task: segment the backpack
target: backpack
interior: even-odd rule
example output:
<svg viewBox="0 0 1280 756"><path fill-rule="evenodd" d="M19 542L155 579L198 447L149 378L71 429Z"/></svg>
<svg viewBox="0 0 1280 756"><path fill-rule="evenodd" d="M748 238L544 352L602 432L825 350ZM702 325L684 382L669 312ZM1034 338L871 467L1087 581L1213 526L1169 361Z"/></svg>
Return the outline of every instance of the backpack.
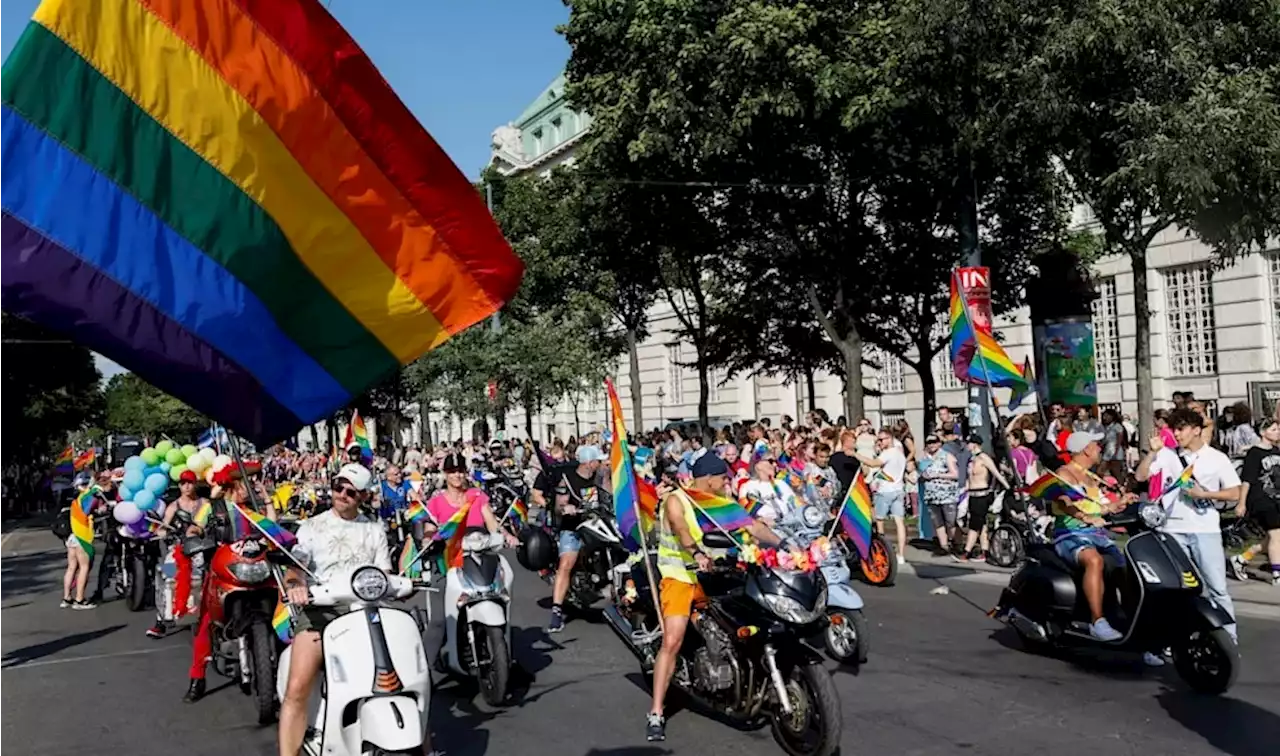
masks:
<svg viewBox="0 0 1280 756"><path fill-rule="evenodd" d="M51 527L52 532L60 541L64 541L72 535L72 529L70 517L71 508L68 506L62 508L54 518Z"/></svg>

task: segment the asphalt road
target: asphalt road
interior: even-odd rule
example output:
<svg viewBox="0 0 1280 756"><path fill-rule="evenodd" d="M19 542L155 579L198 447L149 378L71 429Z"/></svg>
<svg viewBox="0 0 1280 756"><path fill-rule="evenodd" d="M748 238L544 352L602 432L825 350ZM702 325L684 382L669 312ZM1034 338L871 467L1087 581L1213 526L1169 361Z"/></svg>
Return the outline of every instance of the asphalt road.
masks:
<svg viewBox="0 0 1280 756"><path fill-rule="evenodd" d="M992 754L1173 756L1223 753L1246 756L1275 751L1280 741L1280 623L1266 616L1242 617L1244 667L1235 688L1222 698L1201 698L1183 688L1171 670L1145 670L1133 658L1096 656L1069 661L1024 654L1002 626L984 616L998 595L998 584L953 568L921 567L927 577L904 575L893 589L862 589L873 631L871 661L858 676L834 670L844 709L843 754ZM250 700L215 676L209 677L214 693L194 706L181 703L190 651L189 632L152 642L142 635L152 617L128 612L120 601L86 612L57 609L65 553L46 530L6 534L3 546L0 619L2 741L7 753L51 756L126 753L142 756L245 756L274 753L274 730L253 725ZM564 756L752 755L780 753L767 732L740 732L685 711L671 716L666 744L645 744L642 719L649 700L634 662L605 625L576 620L559 636L543 634L548 588L518 567L514 630L517 660L533 676L516 705L495 713L478 704L474 690L441 681L432 700L431 723L437 746L451 756L542 753ZM930 594L942 583L951 589L948 595Z"/></svg>

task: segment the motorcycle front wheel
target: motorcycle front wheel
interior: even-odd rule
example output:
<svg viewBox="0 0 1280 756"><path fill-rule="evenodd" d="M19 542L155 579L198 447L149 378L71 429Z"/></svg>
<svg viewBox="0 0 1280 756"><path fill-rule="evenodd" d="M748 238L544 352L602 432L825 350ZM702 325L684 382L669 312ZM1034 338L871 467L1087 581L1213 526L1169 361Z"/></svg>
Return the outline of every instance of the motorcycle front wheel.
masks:
<svg viewBox="0 0 1280 756"><path fill-rule="evenodd" d="M1198 631L1173 648L1174 666L1180 677L1194 690L1200 694L1221 695L1233 685L1239 670L1239 653L1237 643L1225 629L1220 628L1210 631Z"/></svg>
<svg viewBox="0 0 1280 756"><path fill-rule="evenodd" d="M124 590L128 609L133 612L142 611L145 607L148 582L146 574L146 565L144 560L140 558L128 558L125 567L122 571L126 585Z"/></svg>
<svg viewBox="0 0 1280 756"><path fill-rule="evenodd" d="M873 533L869 548L870 553L867 559L861 559L855 550L852 558L857 560L856 570L868 584L881 587L889 587L895 584L898 565L892 545L879 533Z"/></svg>
<svg viewBox="0 0 1280 756"><path fill-rule="evenodd" d="M823 635L826 653L832 660L842 664L858 665L866 662L869 651L869 641L866 619L861 610L839 609L828 609L828 618L838 616L838 621L830 621Z"/></svg>
<svg viewBox="0 0 1280 756"><path fill-rule="evenodd" d="M790 756L829 756L839 749L842 726L842 716L838 694L829 673L820 664L801 664L792 668L786 682L786 688L792 712L786 714L776 702L772 715L771 731L776 742Z"/></svg>
<svg viewBox="0 0 1280 756"><path fill-rule="evenodd" d="M1011 568L1022 560L1024 552L1023 539L1020 533L1013 526L1006 524L1000 524L990 536L990 546L989 551L990 561L1000 567Z"/></svg>
<svg viewBox="0 0 1280 756"><path fill-rule="evenodd" d="M504 627L484 626L484 632L478 635L483 639L487 653L487 665L481 664L479 683L484 700L489 705L495 707L501 706L505 703L511 664L509 650L506 643Z"/></svg>
<svg viewBox="0 0 1280 756"><path fill-rule="evenodd" d="M273 631L265 619L259 618L253 621L250 627L252 659L252 684L259 725L268 725L276 719L276 704L275 645L276 639Z"/></svg>

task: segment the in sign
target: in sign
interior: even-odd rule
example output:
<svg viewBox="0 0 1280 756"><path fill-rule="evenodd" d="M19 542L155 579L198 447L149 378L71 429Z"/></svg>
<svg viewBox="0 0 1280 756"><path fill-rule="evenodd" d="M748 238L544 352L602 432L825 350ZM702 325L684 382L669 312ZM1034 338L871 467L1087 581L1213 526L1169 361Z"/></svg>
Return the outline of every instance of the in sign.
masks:
<svg viewBox="0 0 1280 756"><path fill-rule="evenodd" d="M986 288L990 286L988 269L984 268L963 268L958 271L961 279L961 284L965 289L982 288Z"/></svg>

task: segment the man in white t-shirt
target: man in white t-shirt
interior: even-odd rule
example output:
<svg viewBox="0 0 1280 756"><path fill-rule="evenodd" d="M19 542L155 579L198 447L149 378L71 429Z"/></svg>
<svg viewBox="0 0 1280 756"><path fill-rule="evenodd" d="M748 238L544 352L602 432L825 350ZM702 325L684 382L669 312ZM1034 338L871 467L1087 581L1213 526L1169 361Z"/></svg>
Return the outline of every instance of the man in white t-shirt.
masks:
<svg viewBox="0 0 1280 756"><path fill-rule="evenodd" d="M1183 408L1172 411L1167 418L1179 445L1177 450L1164 448L1157 435L1151 439L1151 451L1139 465L1135 477L1141 482L1156 477L1166 491L1188 466L1192 469L1192 485L1187 489L1176 487L1163 495L1162 503L1170 515L1162 530L1171 535L1180 543L1198 568L1211 598L1235 619L1233 603L1227 589L1225 558L1220 530L1218 507L1233 506L1239 501L1241 482L1230 459L1220 451L1207 445L1203 437L1204 418L1192 409ZM1225 628L1235 637L1237 628L1234 623Z"/></svg>
<svg viewBox="0 0 1280 756"><path fill-rule="evenodd" d="M905 564L906 530L904 521L905 513L905 490L904 483L906 459L902 449L895 445L893 436L887 429L883 429L875 436L875 447L878 453L875 458L865 457L858 453L854 455L862 465L873 490L874 517L878 531L883 535L885 517L892 516L896 527L898 547L897 555L899 564Z"/></svg>

